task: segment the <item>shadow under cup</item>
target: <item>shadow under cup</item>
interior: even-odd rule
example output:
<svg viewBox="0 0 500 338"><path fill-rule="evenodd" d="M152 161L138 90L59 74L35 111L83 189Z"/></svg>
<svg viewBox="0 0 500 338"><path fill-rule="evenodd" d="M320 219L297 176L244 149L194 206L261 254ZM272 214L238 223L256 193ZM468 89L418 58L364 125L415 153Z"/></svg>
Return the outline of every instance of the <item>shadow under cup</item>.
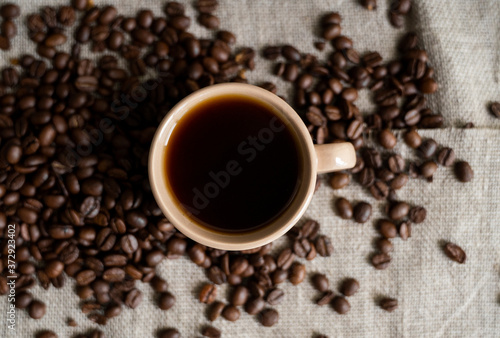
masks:
<svg viewBox="0 0 500 338"><path fill-rule="evenodd" d="M301 217L312 197L316 179L316 162L313 145L306 127L293 109L281 99L273 94L255 86L235 84L224 84L212 86L196 92L177 104L162 122L153 141L150 157L150 178L153 192L160 207L166 216L183 234L204 245L225 250L244 250L264 245L286 233Z"/></svg>

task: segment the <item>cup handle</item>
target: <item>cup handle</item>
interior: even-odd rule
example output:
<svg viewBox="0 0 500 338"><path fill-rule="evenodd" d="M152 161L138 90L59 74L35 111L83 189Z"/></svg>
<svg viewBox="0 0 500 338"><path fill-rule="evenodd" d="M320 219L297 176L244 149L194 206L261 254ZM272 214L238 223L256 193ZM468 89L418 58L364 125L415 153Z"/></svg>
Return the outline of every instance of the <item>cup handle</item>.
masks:
<svg viewBox="0 0 500 338"><path fill-rule="evenodd" d="M340 143L332 143L328 144L314 145L317 157L317 172L318 174L349 169L355 166L356 162L356 155L355 150L352 144L348 142L344 142Z"/></svg>

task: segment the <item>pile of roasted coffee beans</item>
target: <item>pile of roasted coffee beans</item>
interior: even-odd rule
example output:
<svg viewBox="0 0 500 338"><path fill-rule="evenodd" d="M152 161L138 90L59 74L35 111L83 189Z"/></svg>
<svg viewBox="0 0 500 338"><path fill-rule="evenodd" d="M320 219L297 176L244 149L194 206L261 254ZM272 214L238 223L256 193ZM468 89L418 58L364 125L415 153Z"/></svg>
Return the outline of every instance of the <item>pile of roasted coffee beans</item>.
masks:
<svg viewBox="0 0 500 338"><path fill-rule="evenodd" d="M29 37L36 45L37 56L24 54L0 71L0 221L1 239L7 238L7 224L16 224L17 306L37 320L45 315L46 305L32 296L29 290L38 281L45 289L64 286L67 277L75 278L82 311L93 321L101 325L120 314L123 306L137 308L144 297L136 287L136 281L148 282L155 291L159 309L168 310L175 304L175 295L169 291L168 282L155 274L155 268L164 258L175 259L187 254L194 263L206 270L209 282L201 290L197 298L208 306L208 320L215 321L219 316L229 321L239 320L241 309L257 318L263 326L273 326L280 320L275 307L286 295L278 286L286 281L296 286L307 278L305 261L330 256L334 250L330 238L319 233L319 224L311 219L289 231L287 244L277 252L270 245L241 252L228 252L205 247L186 238L165 219L153 198L147 177L147 158L150 143L158 123L179 100L200 88L223 82L246 82L245 71L254 69L256 52L250 48L232 49L237 38L230 31L219 30L220 22L215 13L219 3L215 0L197 0L198 23L214 32L213 39L199 38L188 32L192 19L185 15L184 5L174 1L166 2L164 16L144 8L134 17L125 17L113 6L96 7L91 0L73 0L69 6L41 7L39 12L26 15ZM473 179L473 171L467 162L456 161L453 149L441 147L432 139L422 139L415 128L440 128L444 119L426 107L426 95L437 91L437 85L425 51L419 47L416 34L408 33L399 44L400 56L386 63L376 51L361 55L354 49L353 41L341 32L341 15L330 12L321 19L321 37L315 44L317 49L334 48L327 60L322 61L289 45L267 47L262 52L265 58L276 61L275 74L296 85L292 104L304 119L314 141L318 144L348 140L354 144L358 156L355 168L331 175L329 182L333 189L342 189L355 181L365 187L376 200L388 200L386 211L388 219L375 220L381 235L372 262L375 268L384 269L390 265L393 239L398 236L405 240L411 236L411 226L425 221L426 209L398 200L396 193L412 178L431 180L438 166L455 166L455 174L461 182ZM348 300L359 288L359 283L353 278L344 281L337 295L331 290L326 275L314 275L311 283L323 294L318 301L319 305L329 304L337 313L346 314L350 308ZM353 206L343 197L334 202L339 217L363 224L371 219L372 205L364 200ZM18 6L6 3L0 9L3 20L0 47L9 46L15 31L12 20L21 14ZM391 150L399 139L393 129L404 129L404 139L421 160L409 162ZM362 116L355 102L362 88L371 90L378 109L373 113ZM0 265L0 294L7 294L7 246L3 244ZM448 242L442 250L453 260L463 264L466 254L457 246ZM227 301L218 299L217 287L222 284L231 285ZM166 328L157 331L158 337L181 337L177 329ZM408 1L396 1L391 13L405 15ZM217 328L205 325L200 333L207 337L218 337L221 333ZM397 300L387 298L379 303L382 308L390 312L397 307ZM99 55L96 62L81 56L83 47ZM369 134L375 135L380 147L367 147L365 140ZM78 337L102 337L103 333L96 329ZM53 331L40 331L36 337L57 337ZM276 93L276 85L267 81L261 86ZM67 319L68 326L78 325L73 319ZM69 43L71 52L61 51ZM68 34L69 28L75 28L73 37Z"/></svg>

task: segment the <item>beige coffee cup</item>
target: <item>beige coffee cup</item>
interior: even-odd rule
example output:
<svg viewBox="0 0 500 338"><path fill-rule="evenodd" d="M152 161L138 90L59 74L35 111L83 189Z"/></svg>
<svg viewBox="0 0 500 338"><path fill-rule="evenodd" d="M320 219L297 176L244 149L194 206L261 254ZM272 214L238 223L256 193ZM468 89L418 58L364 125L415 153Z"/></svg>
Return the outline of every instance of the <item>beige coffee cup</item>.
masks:
<svg viewBox="0 0 500 338"><path fill-rule="evenodd" d="M306 127L297 113L283 100L274 94L257 86L237 83L225 83L204 88L188 96L174 106L160 124L153 139L149 156L149 178L154 196L160 208L171 223L182 233L195 241L207 246L224 250L247 250L264 245L280 237L298 222L310 203L315 189L317 174L352 168L356 161L355 150L350 142L319 145L314 145ZM298 142L298 147L303 163L299 186L293 199L287 208L269 224L247 233L223 233L198 225L185 209L180 206L173 192L168 189L165 174L165 151L169 138L177 123L185 114L205 100L228 95L236 95L247 96L270 107L295 135Z"/></svg>

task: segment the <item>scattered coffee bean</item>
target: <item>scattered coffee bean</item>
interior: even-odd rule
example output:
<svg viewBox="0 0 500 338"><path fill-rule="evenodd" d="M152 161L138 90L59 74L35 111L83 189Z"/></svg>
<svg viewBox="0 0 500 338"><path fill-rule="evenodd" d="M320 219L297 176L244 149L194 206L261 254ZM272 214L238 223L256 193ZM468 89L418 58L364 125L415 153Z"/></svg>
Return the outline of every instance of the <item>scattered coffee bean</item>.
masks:
<svg viewBox="0 0 500 338"><path fill-rule="evenodd" d="M204 337L213 338L220 338L222 333L221 332L221 331L214 327L210 326L205 326L202 330L201 332Z"/></svg>
<svg viewBox="0 0 500 338"><path fill-rule="evenodd" d="M222 312L225 307L225 304L219 301L215 301L217 302L212 303L208 313L208 318L210 321L214 321L220 316Z"/></svg>
<svg viewBox="0 0 500 338"><path fill-rule="evenodd" d="M406 221L407 222L403 222L399 225L398 230L399 236L400 236L402 240L407 240L410 236L411 238L411 223Z"/></svg>
<svg viewBox="0 0 500 338"><path fill-rule="evenodd" d="M344 173L335 173L331 176L330 183L330 184L333 189L341 189L348 185L350 181L350 177L348 174Z"/></svg>
<svg viewBox="0 0 500 338"><path fill-rule="evenodd" d="M352 278L348 278L343 281L340 289L341 293L348 297L354 295L358 291L360 287L359 283L356 279Z"/></svg>
<svg viewBox="0 0 500 338"><path fill-rule="evenodd" d="M158 301L158 305L160 309L164 310L168 310L174 306L176 301L176 299L174 295L173 295L169 292L164 292L160 294ZM129 306L133 308L135 307Z"/></svg>
<svg viewBox="0 0 500 338"><path fill-rule="evenodd" d="M228 305L223 309L222 313L221 313L224 318L229 321L234 321L238 320L240 316L240 312L239 309L232 305Z"/></svg>
<svg viewBox="0 0 500 338"><path fill-rule="evenodd" d="M372 205L366 202L360 202L354 207L353 214L354 220L359 223L363 223L367 222L370 218L372 213Z"/></svg>
<svg viewBox="0 0 500 338"><path fill-rule="evenodd" d="M437 162L442 165L445 166L450 166L454 163L455 159L455 155L453 149L446 147L445 147L438 152L437 158Z"/></svg>
<svg viewBox="0 0 500 338"><path fill-rule="evenodd" d="M407 132L406 132L404 136L404 141L405 139L406 144L412 148L416 149L420 147L422 143L422 140L420 136L416 130L411 130Z"/></svg>
<svg viewBox="0 0 500 338"><path fill-rule="evenodd" d="M411 222L418 224L423 222L425 219L427 215L427 212L425 208L424 207L416 206L411 208L408 215Z"/></svg>
<svg viewBox="0 0 500 338"><path fill-rule="evenodd" d="M350 305L348 301L344 297L340 296L337 296L333 298L332 302L332 306L335 311L340 314L345 314L350 311L351 306Z"/></svg>
<svg viewBox="0 0 500 338"><path fill-rule="evenodd" d="M336 209L338 213L339 216L344 219L351 219L353 216L353 210L352 206L350 202L344 198L339 198L335 203Z"/></svg>
<svg viewBox="0 0 500 338"><path fill-rule="evenodd" d="M390 130L386 129L385 129L380 132L378 140L379 142L384 148L389 149L393 149L397 143L397 140L395 136Z"/></svg>
<svg viewBox="0 0 500 338"><path fill-rule="evenodd" d="M326 292L329 288L329 281L327 277L323 274L320 274L318 273L314 275L311 280L313 285L315 289L321 292Z"/></svg>
<svg viewBox="0 0 500 338"><path fill-rule="evenodd" d="M419 147L417 152L420 157L424 159L430 159L436 153L438 146L437 142L432 139L427 139L423 141L423 142Z"/></svg>
<svg viewBox="0 0 500 338"><path fill-rule="evenodd" d="M393 223L389 221L385 220L381 220L378 224L381 235L388 239L397 237L397 232L396 225Z"/></svg>
<svg viewBox="0 0 500 338"><path fill-rule="evenodd" d="M377 247L379 251L385 254L387 254L393 251L394 249L392 242L388 239L384 238L380 238L377 242Z"/></svg>
<svg viewBox="0 0 500 338"><path fill-rule="evenodd" d="M410 206L405 202L398 202L396 203L395 203L390 207L388 215L389 215L390 219L395 220L400 220L407 216L408 212L409 214Z"/></svg>
<svg viewBox="0 0 500 338"><path fill-rule="evenodd" d="M379 305L382 309L388 312L392 312L397 309L398 305L398 303L397 299L389 298L382 298L384 299L380 300Z"/></svg>
<svg viewBox="0 0 500 338"><path fill-rule="evenodd" d="M446 243L444 247L444 250L447 256L452 260L456 262L461 264L465 263L466 259L466 254L463 250L462 248L455 244L451 243Z"/></svg>
<svg viewBox="0 0 500 338"><path fill-rule="evenodd" d="M299 263L295 263L291 268L290 270L290 274L289 278L290 282L294 285L297 285L301 283L305 278L306 274L306 270L305 265Z"/></svg>
<svg viewBox="0 0 500 338"><path fill-rule="evenodd" d="M474 176L473 170L472 169L468 162L462 161L455 163L454 171L457 178L460 182L468 182L472 180Z"/></svg>
<svg viewBox="0 0 500 338"><path fill-rule="evenodd" d="M28 313L31 318L35 319L39 319L43 317L45 315L46 311L46 304L38 300L34 300L29 304L28 309Z"/></svg>
<svg viewBox="0 0 500 338"><path fill-rule="evenodd" d="M278 288L274 288L276 289L271 290L266 297L266 302L270 304L271 305L276 305L280 304L284 297L284 291Z"/></svg>
<svg viewBox="0 0 500 338"><path fill-rule="evenodd" d="M181 335L177 329L173 328L167 328L169 329L164 329L159 331L158 334L158 338L180 338L181 336Z"/></svg>
<svg viewBox="0 0 500 338"><path fill-rule="evenodd" d="M248 301L245 305L245 310L248 314L253 315L255 315L259 313L264 309L265 305L265 301L261 298L259 297Z"/></svg>
<svg viewBox="0 0 500 338"><path fill-rule="evenodd" d="M377 0L361 0L362 5L368 10L373 10L377 8Z"/></svg>
<svg viewBox="0 0 500 338"><path fill-rule="evenodd" d="M44 330L44 331L39 332L36 334L36 338L56 338L58 337L56 333L52 331L48 330Z"/></svg>
<svg viewBox="0 0 500 338"><path fill-rule="evenodd" d="M372 257L371 261L374 267L379 270L385 269L389 266L391 261L391 257L386 253L379 253L381 254L377 254Z"/></svg>
<svg viewBox="0 0 500 338"><path fill-rule="evenodd" d="M217 289L215 285L213 284L205 284L201 290L199 294L199 301L206 304L211 304L215 299L217 295Z"/></svg>
<svg viewBox="0 0 500 338"><path fill-rule="evenodd" d="M500 118L500 102L493 102L490 106L490 111L493 116L497 118Z"/></svg>
<svg viewBox="0 0 500 338"><path fill-rule="evenodd" d="M250 294L248 289L244 286L238 285L234 290L234 291L231 298L231 304L235 306L239 306L244 305L247 301L249 297Z"/></svg>
<svg viewBox="0 0 500 338"><path fill-rule="evenodd" d="M322 235L317 238L315 242L315 247L317 251L318 254L323 257L328 257L332 255L334 249L330 239L326 236Z"/></svg>
<svg viewBox="0 0 500 338"><path fill-rule="evenodd" d="M420 173L424 178L428 178L432 177L437 170L438 168L437 164L433 161L425 161L419 168Z"/></svg>
<svg viewBox="0 0 500 338"><path fill-rule="evenodd" d="M261 324L266 327L270 327L275 325L279 320L279 314L276 310L272 309L266 309L261 312L259 316Z"/></svg>

